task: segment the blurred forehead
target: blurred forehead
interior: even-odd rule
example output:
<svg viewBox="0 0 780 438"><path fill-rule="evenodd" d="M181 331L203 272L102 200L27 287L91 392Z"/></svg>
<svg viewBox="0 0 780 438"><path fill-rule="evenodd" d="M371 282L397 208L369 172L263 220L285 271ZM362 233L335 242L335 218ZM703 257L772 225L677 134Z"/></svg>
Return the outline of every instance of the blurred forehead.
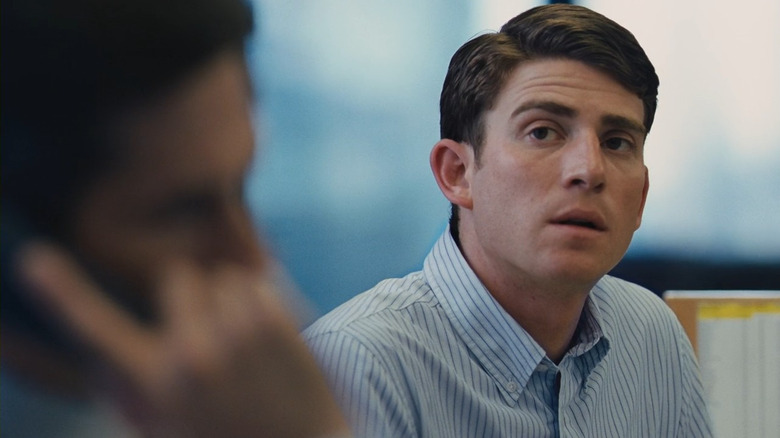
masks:
<svg viewBox="0 0 780 438"><path fill-rule="evenodd" d="M221 53L168 92L119 116L112 127L111 135L120 152L112 171L107 177L137 178L139 187L149 182L162 185L209 179L221 179L245 167L253 154L254 144L250 113L251 105L250 88L243 59L238 51Z"/></svg>

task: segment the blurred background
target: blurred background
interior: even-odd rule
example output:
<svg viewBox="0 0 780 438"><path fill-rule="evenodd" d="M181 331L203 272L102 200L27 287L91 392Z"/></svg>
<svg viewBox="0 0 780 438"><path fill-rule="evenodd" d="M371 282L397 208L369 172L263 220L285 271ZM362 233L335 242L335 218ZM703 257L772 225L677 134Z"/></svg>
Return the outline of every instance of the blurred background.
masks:
<svg viewBox="0 0 780 438"><path fill-rule="evenodd" d="M478 34L496 30L511 17L545 1L448 0L255 0L258 29L249 54L258 96L258 138L262 148L249 184L249 198L263 232L318 316L382 280L420 269L424 257L448 221L449 205L439 191L428 166L428 151L438 139L438 97L450 57L462 43ZM633 32L655 65L661 80L658 114L646 146L646 161L650 170L651 188L643 224L615 273L660 293L668 289L780 289L780 22L780 3L773 0L721 0L577 1L616 20Z"/></svg>

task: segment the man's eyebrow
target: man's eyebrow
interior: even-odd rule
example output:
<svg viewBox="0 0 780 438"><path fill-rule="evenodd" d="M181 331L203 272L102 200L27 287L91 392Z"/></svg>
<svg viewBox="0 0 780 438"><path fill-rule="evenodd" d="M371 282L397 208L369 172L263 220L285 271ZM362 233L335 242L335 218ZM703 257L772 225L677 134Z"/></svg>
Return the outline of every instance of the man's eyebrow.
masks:
<svg viewBox="0 0 780 438"><path fill-rule="evenodd" d="M531 110L541 110L556 115L569 118L573 118L578 115L578 111L572 108L553 101L529 101L516 108L512 113L511 117L513 118L522 113ZM641 133L643 135L647 134L644 124L628 117L613 114L609 114L602 117L601 121L604 126L609 126L613 128L629 130Z"/></svg>
<svg viewBox="0 0 780 438"><path fill-rule="evenodd" d="M512 118L524 112L536 109L548 112L557 115L569 118L577 117L578 112L574 109L552 101L530 101L525 103L524 103L514 110L511 115Z"/></svg>
<svg viewBox="0 0 780 438"><path fill-rule="evenodd" d="M605 115L602 119L602 123L603 125L618 129L629 130L641 133L642 135L646 135L646 131L644 124L632 119L623 116L613 115Z"/></svg>

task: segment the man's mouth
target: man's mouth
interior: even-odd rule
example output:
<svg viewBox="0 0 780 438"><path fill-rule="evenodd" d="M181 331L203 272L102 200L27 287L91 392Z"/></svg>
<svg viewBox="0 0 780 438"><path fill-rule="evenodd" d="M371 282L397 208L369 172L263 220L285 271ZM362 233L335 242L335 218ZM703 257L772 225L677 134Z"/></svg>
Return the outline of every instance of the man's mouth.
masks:
<svg viewBox="0 0 780 438"><path fill-rule="evenodd" d="M596 224L590 221L585 220L573 219L568 220L560 221L559 224L566 225L570 225L583 227L592 229L597 230L599 229Z"/></svg>
<svg viewBox="0 0 780 438"><path fill-rule="evenodd" d="M606 231L607 228L604 219L598 214L593 212L579 211L571 211L561 215L552 220L552 224L580 227L600 231Z"/></svg>

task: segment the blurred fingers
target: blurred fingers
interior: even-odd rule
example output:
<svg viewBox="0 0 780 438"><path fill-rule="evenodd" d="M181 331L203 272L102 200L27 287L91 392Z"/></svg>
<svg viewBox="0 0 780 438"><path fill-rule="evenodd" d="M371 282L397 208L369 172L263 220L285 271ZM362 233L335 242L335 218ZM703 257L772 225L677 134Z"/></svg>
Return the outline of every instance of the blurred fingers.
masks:
<svg viewBox="0 0 780 438"><path fill-rule="evenodd" d="M60 322L88 352L139 379L147 379L149 371L154 368L156 344L154 334L112 301L109 297L67 253L55 246L41 243L32 243L21 251L19 257L19 266L22 276L35 300L48 310L49 314Z"/></svg>

